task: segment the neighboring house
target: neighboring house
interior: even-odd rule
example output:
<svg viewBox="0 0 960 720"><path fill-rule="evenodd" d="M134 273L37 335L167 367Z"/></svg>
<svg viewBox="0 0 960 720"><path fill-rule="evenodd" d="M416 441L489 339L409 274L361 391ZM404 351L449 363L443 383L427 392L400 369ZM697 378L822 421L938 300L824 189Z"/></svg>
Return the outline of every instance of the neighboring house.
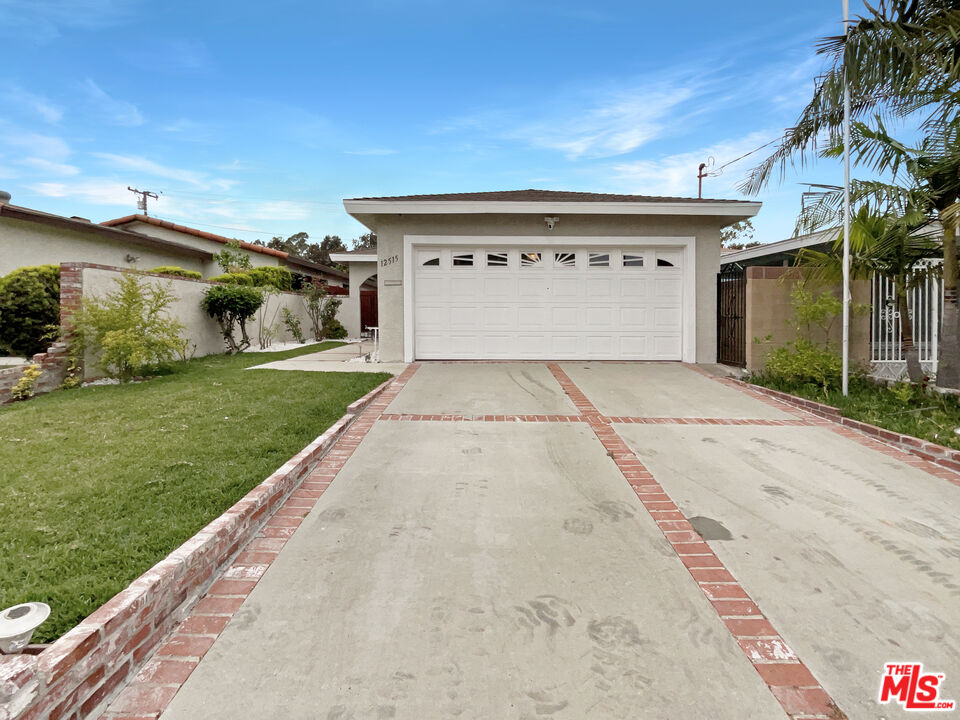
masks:
<svg viewBox="0 0 960 720"><path fill-rule="evenodd" d="M377 275L381 360L448 359L594 359L676 360L707 363L716 361L716 278L720 263L720 228L756 215L761 203L753 202L531 190L346 199L345 210L378 235L378 248L374 251L336 254L331 259L348 265L357 297L341 309L341 319L352 333L360 327L359 287L367 278Z"/></svg>
<svg viewBox="0 0 960 720"><path fill-rule="evenodd" d="M143 215L134 215L97 224L80 217L64 217L10 204L10 195L0 192L0 277L22 266L71 262L84 262L146 270L157 266L172 265L200 272L206 277L222 273L213 257L232 239ZM311 277L336 287L348 287L348 274L271 248L242 242L241 247L249 256L253 265L273 265L287 267L292 272Z"/></svg>
<svg viewBox="0 0 960 720"><path fill-rule="evenodd" d="M225 244L234 240L226 237L141 214L136 214L101 222L102 226L117 228L141 234L150 235L182 244L189 245L215 253L220 252ZM336 287L347 287L348 275L340 270L307 260L280 250L241 241L240 246L249 256L253 266L271 265L287 267L291 272L319 279L326 284ZM214 262L211 266L203 270L205 276L215 275L222 272Z"/></svg>
<svg viewBox="0 0 960 720"><path fill-rule="evenodd" d="M794 285L789 268L793 266L801 248L828 252L843 230L837 227L776 242L723 253L721 262L726 292L721 292L718 322L720 329L720 361L743 366L751 370L762 370L768 350L793 339L795 335L790 322L793 312L789 295ZM854 307L869 308L869 312L855 312L851 318L850 355L856 363L869 367L871 374L888 379L897 379L905 372L906 364L902 353L899 317L896 310L892 282L876 275L870 280L854 280L850 286ZM941 283L935 278L929 278L908 295L915 343L920 351L922 367L928 371L936 373L940 316L943 303ZM837 320L826 337L839 348L841 341L841 323ZM936 223L924 231L937 238L942 235L942 228ZM838 284L835 290L839 298L841 292Z"/></svg>

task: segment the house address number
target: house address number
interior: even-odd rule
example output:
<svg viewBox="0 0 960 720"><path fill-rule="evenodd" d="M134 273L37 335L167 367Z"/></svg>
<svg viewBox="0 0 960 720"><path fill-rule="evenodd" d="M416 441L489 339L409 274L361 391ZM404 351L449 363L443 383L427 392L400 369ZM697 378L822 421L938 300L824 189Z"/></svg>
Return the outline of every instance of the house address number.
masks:
<svg viewBox="0 0 960 720"><path fill-rule="evenodd" d="M380 260L380 267L386 267L399 262L399 255L394 255Z"/></svg>

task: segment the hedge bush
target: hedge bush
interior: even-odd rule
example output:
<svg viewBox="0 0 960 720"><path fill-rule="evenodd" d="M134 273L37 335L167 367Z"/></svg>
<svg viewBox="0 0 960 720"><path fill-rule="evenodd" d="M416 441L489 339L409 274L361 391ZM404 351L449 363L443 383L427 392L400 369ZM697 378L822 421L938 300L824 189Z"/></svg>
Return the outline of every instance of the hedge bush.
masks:
<svg viewBox="0 0 960 720"><path fill-rule="evenodd" d="M252 278L254 287L271 286L281 290L291 291L293 287L293 276L292 272L285 268L277 266L261 266L245 271L245 274Z"/></svg>
<svg viewBox="0 0 960 720"><path fill-rule="evenodd" d="M202 274L197 271L189 270L176 266L159 266L148 270L148 272L181 277L192 279L202 279Z"/></svg>
<svg viewBox="0 0 960 720"><path fill-rule="evenodd" d="M247 274L242 272L237 272L235 273L227 273L208 278L208 282L213 282L232 285L249 286L253 286L253 278Z"/></svg>
<svg viewBox="0 0 960 720"><path fill-rule="evenodd" d="M60 268L56 265L42 265L18 268L0 279L0 350L10 354L28 356L45 351L51 342L51 335L59 326Z"/></svg>

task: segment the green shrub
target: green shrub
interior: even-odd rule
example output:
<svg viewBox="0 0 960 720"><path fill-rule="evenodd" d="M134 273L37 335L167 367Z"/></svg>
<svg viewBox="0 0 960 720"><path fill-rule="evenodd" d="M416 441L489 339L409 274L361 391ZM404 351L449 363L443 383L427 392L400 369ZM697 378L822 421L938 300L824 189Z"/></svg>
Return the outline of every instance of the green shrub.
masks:
<svg viewBox="0 0 960 720"><path fill-rule="evenodd" d="M13 400L18 401L29 399L34 395L36 383L43 373L39 364L32 364L25 368L16 385L11 389L10 394Z"/></svg>
<svg viewBox="0 0 960 720"><path fill-rule="evenodd" d="M176 299L168 285L155 284L135 273L129 271L116 280L117 289L102 298L87 298L72 318L76 328L72 336L73 352L80 356L83 351L90 350L97 356L97 364L110 376L127 383L145 366L170 360L184 348L186 342L180 335L184 325L168 316L168 308Z"/></svg>
<svg viewBox="0 0 960 720"><path fill-rule="evenodd" d="M263 302L263 297L260 291L250 287L226 284L212 286L205 293L201 303L203 310L218 322L229 352L240 352L251 345L246 329L246 323L257 311ZM241 339L239 343L234 336L235 328L241 331Z"/></svg>
<svg viewBox="0 0 960 720"><path fill-rule="evenodd" d="M300 320L289 308L284 306L282 310L284 324L296 342L301 343L305 343L305 337L302 330Z"/></svg>
<svg viewBox="0 0 960 720"><path fill-rule="evenodd" d="M11 354L29 356L44 351L49 344L51 334L59 325L59 304L60 286L59 265L42 265L18 268L0 279L0 350Z"/></svg>
<svg viewBox="0 0 960 720"><path fill-rule="evenodd" d="M253 286L253 278L245 272L238 272L234 273L228 273L207 278L209 282L213 282L234 285L249 286Z"/></svg>
<svg viewBox="0 0 960 720"><path fill-rule="evenodd" d="M192 279L202 279L202 274L197 271L189 270L176 266L159 266L148 270L148 272L181 277Z"/></svg>
<svg viewBox="0 0 960 720"><path fill-rule="evenodd" d="M291 291L293 287L293 275L288 269L277 266L259 266L243 272L252 279L252 285L260 287L265 286L271 286L281 290Z"/></svg>
<svg viewBox="0 0 960 720"><path fill-rule="evenodd" d="M762 376L781 389L787 389L797 386L812 384L822 388L825 395L829 395L829 391L840 386L842 375L842 358L831 346L821 346L807 339L800 338L771 351L768 355Z"/></svg>
<svg viewBox="0 0 960 720"><path fill-rule="evenodd" d="M334 319L326 326L327 328L324 334L324 339L339 339L346 338L348 333L346 329L339 321Z"/></svg>

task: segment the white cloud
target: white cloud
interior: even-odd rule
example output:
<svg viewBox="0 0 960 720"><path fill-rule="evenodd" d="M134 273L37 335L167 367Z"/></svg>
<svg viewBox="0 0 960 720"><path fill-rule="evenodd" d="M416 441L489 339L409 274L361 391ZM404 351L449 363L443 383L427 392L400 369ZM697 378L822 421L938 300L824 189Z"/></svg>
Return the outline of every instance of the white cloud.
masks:
<svg viewBox="0 0 960 720"><path fill-rule="evenodd" d="M15 34L19 37L28 37L37 42L48 42L60 36L62 29L95 30L111 27L127 22L133 17L135 6L143 4L141 0L0 0L0 35Z"/></svg>
<svg viewBox="0 0 960 720"><path fill-rule="evenodd" d="M753 132L741 138L722 141L695 151L669 155L656 159L616 164L611 167L618 190L636 194L696 196L698 165L712 157L714 170L778 136L776 130ZM721 174L704 178L704 196L709 197L736 195L736 187L742 178L745 170L757 162L760 156L755 154L737 161L723 169Z"/></svg>
<svg viewBox="0 0 960 720"><path fill-rule="evenodd" d="M197 171L165 166L143 157L97 152L93 152L93 156L105 161L111 166L118 169L137 173L142 177L170 180L187 184L199 189L223 191L229 190L237 184L235 180L211 178L205 173Z"/></svg>
<svg viewBox="0 0 960 720"><path fill-rule="evenodd" d="M64 176L74 176L80 174L80 170L78 167L64 163L54 162L43 158L31 157L23 160L21 164L38 170L46 174Z"/></svg>
<svg viewBox="0 0 960 720"><path fill-rule="evenodd" d="M626 154L661 136L667 127L667 118L683 103L694 97L693 87L675 87L616 92L610 97L578 111L563 112L567 119L557 118L537 122L506 132L507 137L524 140L535 146L558 150L573 159L582 157L601 158Z"/></svg>
<svg viewBox="0 0 960 720"><path fill-rule="evenodd" d="M41 158L55 162L62 162L70 156L72 151L66 141L56 136L24 131L12 126L1 124L0 129L0 146L16 149L18 155L27 155Z"/></svg>
<svg viewBox="0 0 960 720"><path fill-rule="evenodd" d="M58 198L76 198L91 204L102 205L128 205L133 206L133 197L124 183L102 178L92 178L80 181L72 181L68 183L58 182L47 182L35 183L28 186L30 190L44 196Z"/></svg>
<svg viewBox="0 0 960 720"><path fill-rule="evenodd" d="M87 78L82 87L86 94L90 103L100 115L113 125L133 127L143 125L145 120L138 108L132 103L114 98L104 91L92 79Z"/></svg>
<svg viewBox="0 0 960 720"><path fill-rule="evenodd" d="M28 91L17 85L11 84L3 91L2 96L5 101L39 117L46 122L53 124L58 123L63 115L62 109L53 103L49 99L42 95Z"/></svg>

